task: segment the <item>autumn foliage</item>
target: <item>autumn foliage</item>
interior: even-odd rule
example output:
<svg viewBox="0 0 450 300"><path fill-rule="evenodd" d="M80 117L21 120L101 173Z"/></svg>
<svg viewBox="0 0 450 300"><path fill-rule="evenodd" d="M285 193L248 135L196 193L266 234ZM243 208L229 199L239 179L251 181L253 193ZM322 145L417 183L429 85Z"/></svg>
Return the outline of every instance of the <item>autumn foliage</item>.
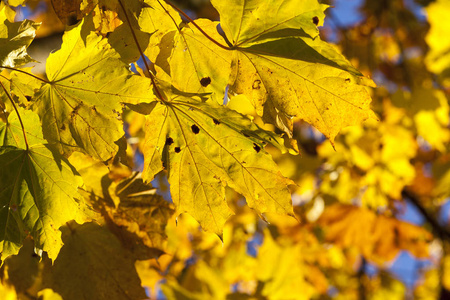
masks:
<svg viewBox="0 0 450 300"><path fill-rule="evenodd" d="M443 217L450 190L450 133L449 129L450 45L449 1L361 1L360 24L342 25L330 2L310 0L211 0L203 12L208 18L191 19L184 6L161 0L88 0L68 1L8 0L0 5L0 299L405 299L406 295L420 299L445 299L450 287L448 244L450 233ZM63 33L58 50L48 51L43 74L32 68L38 63L27 53L43 37ZM425 265L412 270L418 273L411 283L396 275L392 264L406 253ZM417 211L424 222L407 222L412 210ZM24 10L34 22L20 16Z"/></svg>

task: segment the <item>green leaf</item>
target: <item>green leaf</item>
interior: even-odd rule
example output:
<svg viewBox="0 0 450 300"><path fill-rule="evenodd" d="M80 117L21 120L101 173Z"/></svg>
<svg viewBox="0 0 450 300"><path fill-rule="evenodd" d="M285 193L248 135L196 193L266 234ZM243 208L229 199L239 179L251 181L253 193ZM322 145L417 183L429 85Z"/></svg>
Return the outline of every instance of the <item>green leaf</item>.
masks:
<svg viewBox="0 0 450 300"><path fill-rule="evenodd" d="M81 185L80 179L68 163L56 155L44 145L33 145L28 151L10 146L2 147L0 153L0 169L4 171L0 172L0 243L1 259L18 252L24 238L28 235L33 236L36 247L48 252L50 258L55 259L62 245L59 227L71 220L75 219L79 222L83 222L85 218L82 208L81 196L76 189Z"/></svg>
<svg viewBox="0 0 450 300"><path fill-rule="evenodd" d="M376 118L370 108L371 98L363 85L373 86L373 82L363 76L340 54L330 45L320 40L317 34L316 24L320 25L323 20L323 11L325 7L314 0L302 1L287 0L279 1L275 4L261 0L245 1L239 0L224 2L213 0L212 4L216 7L221 17L221 25L227 38L232 45L233 58L230 93L246 94L253 101L258 113L263 116L264 121L274 124L291 135L293 117L300 118L311 124L322 132L333 142L334 138L343 127L360 123L370 117ZM273 12L273 6L278 9Z"/></svg>
<svg viewBox="0 0 450 300"><path fill-rule="evenodd" d="M6 124L0 122L0 169L4 171L0 172L0 244L1 260L10 255L17 254L25 237L31 235L34 239L36 247L48 252L50 258L55 259L62 245L59 227L73 219L82 222L87 219L86 206L78 192L78 187L82 185L82 180L71 165L58 154L54 153L48 146L42 136L42 130L37 114L19 107L18 110L24 127L29 149L27 148L19 118L16 113L11 113Z"/></svg>
<svg viewBox="0 0 450 300"><path fill-rule="evenodd" d="M71 223L62 228L64 245L58 257L44 279L44 284L62 296L64 300L95 299L101 300L130 299L147 299L145 292L141 286L139 278L134 266L134 261L128 252L123 249L118 239L106 229L94 223L88 223L81 225Z"/></svg>
<svg viewBox="0 0 450 300"><path fill-rule="evenodd" d="M128 65L120 60L120 56L111 48L106 40L92 32L92 21L85 18L79 25L64 34L62 48L51 54L47 60L47 76L50 82L43 85L41 89L36 93L33 107L41 117L45 138L56 145L61 153L68 154L75 150L81 151L101 160L109 160L118 150L117 142L124 134L121 120L122 102L136 103L152 94L149 81L132 73Z"/></svg>
<svg viewBox="0 0 450 300"><path fill-rule="evenodd" d="M145 162L143 178L149 182L163 167L163 161L169 173L169 180L172 198L178 213L188 212L198 221L205 230L214 232L220 236L225 222L232 212L227 205L224 192L227 185L246 197L248 205L259 213L270 212L293 215L290 193L287 187L292 182L282 175L268 153L264 151L265 144L271 143L283 149L281 140L274 134L260 129L251 120L236 112L211 102L204 102L194 95L174 93L166 95L170 100L162 103L158 102L147 117L144 150Z"/></svg>
<svg viewBox="0 0 450 300"><path fill-rule="evenodd" d="M27 54L27 48L35 37L35 31L39 28L40 24L34 22L29 20L25 20L21 22L12 22L7 10L7 6L0 7L0 66L10 67L14 67L22 65L34 60Z"/></svg>

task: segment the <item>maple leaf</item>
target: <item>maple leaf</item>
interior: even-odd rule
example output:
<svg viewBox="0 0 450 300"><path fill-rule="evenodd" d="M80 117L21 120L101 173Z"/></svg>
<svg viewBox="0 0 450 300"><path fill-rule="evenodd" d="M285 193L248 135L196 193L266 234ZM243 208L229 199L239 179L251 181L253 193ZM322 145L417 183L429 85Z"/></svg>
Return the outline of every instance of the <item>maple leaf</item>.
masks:
<svg viewBox="0 0 450 300"><path fill-rule="evenodd" d="M122 107L121 102L135 103L147 98L149 91L148 81L139 76L133 75L129 69L128 65L121 61L119 54L109 46L107 40L94 33L92 20L84 19L79 25L64 34L62 48L48 56L46 68L49 82L42 85L35 95L32 107L40 115L46 139L57 146L61 153L69 154L75 150L82 151L100 160L109 160L118 150L117 141L124 135L121 118Z"/></svg>
<svg viewBox="0 0 450 300"><path fill-rule="evenodd" d="M223 39L217 37L217 32L208 37L225 50L214 49L212 43L206 43L192 27L175 34L174 38L176 45L170 59L174 59L170 69L170 74L174 79L187 71L188 78L184 86L174 85L191 92L198 87L200 81L196 79L193 69L204 78L209 77L211 81L222 85L226 80L231 85L229 93L245 94L251 99L259 114L263 116L264 121L274 124L292 137L292 117L300 118L315 126L333 142L334 138L343 127L360 123L368 118L376 118L370 107L371 99L364 85L375 86L371 80L363 77L347 60L330 45L320 40L316 26L323 23L325 6L313 0L300 2L291 0L279 1L275 4L267 1L256 0L252 1L211 1L221 16L220 24L228 41L228 46L222 43ZM207 50L207 55L218 62L220 71L215 70L216 66L205 63L205 59L198 59L201 49ZM186 66L180 66L179 57L183 57L190 63ZM216 91L224 92L225 86L215 87ZM210 26L206 21L200 20L200 24ZM231 70L225 66L231 60ZM273 6L277 7L277 11L273 12ZM211 31L210 27L203 34ZM231 74L226 78L222 77Z"/></svg>
<svg viewBox="0 0 450 300"><path fill-rule="evenodd" d="M144 150L145 161L143 179L150 182L156 174L163 169L163 162L169 173L169 180L172 198L178 213L188 212L198 221L205 230L214 232L220 236L225 222L232 213L226 202L224 191L226 184L245 197L249 206L261 214L265 212L274 212L293 216L290 193L287 187L292 182L281 174L269 154L264 151L265 144L270 143L283 150L282 141L273 133L260 129L251 120L236 112L211 101L205 103L196 95L178 93L167 88L163 90L169 101L150 103L151 111L147 117Z"/></svg>
<svg viewBox="0 0 450 300"><path fill-rule="evenodd" d="M72 222L62 228L64 245L57 259L44 278L44 285L51 288L65 299L146 299L145 290L141 287L139 278L134 266L134 260L127 251L123 249L119 241L111 232L95 223L87 223L80 225Z"/></svg>
<svg viewBox="0 0 450 300"><path fill-rule="evenodd" d="M27 63L33 61L31 57L27 53L27 48L35 37L36 31L39 27L39 24L29 20L25 20L21 22L14 22L12 21L14 17L9 14L8 10L9 8L1 3L0 10L0 67L16 67Z"/></svg>
<svg viewBox="0 0 450 300"><path fill-rule="evenodd" d="M55 259L62 245L59 227L69 221L75 219L80 222L86 220L85 208L77 188L83 183L70 164L44 144L38 116L29 110L26 114L22 109L22 115L28 117L24 124L28 143L27 147L22 131L19 136L18 129L19 123L17 115L13 114L9 116L7 125L0 124L0 137L2 137L0 145L0 167L3 171L0 175L0 197L1 201L0 218L0 243L1 259L17 253L22 244L23 239L29 234L35 239L36 247L47 251L50 259Z"/></svg>

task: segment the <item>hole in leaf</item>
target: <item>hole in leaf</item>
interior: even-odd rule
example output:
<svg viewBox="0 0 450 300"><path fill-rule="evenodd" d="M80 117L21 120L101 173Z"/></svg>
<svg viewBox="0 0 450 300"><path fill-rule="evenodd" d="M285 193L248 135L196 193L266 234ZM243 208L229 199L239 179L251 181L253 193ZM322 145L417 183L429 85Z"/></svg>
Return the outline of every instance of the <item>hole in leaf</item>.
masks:
<svg viewBox="0 0 450 300"><path fill-rule="evenodd" d="M168 145L169 146L174 143L173 139L170 137L169 136L166 140L165 145Z"/></svg>
<svg viewBox="0 0 450 300"><path fill-rule="evenodd" d="M255 143L253 143L253 148L258 154L260 152L261 148L260 146Z"/></svg>
<svg viewBox="0 0 450 300"><path fill-rule="evenodd" d="M319 23L319 19L316 15L314 18L313 16L313 20L312 18L314 24L317 26Z"/></svg>
<svg viewBox="0 0 450 300"><path fill-rule="evenodd" d="M179 147L175 147L175 152L177 153L181 152L181 148Z"/></svg>
<svg viewBox="0 0 450 300"><path fill-rule="evenodd" d="M198 126L194 124L194 125L191 126L191 129L194 134L198 134L200 131L199 127Z"/></svg>
<svg viewBox="0 0 450 300"><path fill-rule="evenodd" d="M200 82L203 87L207 87L211 82L211 78L209 77L205 77L201 79Z"/></svg>
<svg viewBox="0 0 450 300"><path fill-rule="evenodd" d="M214 124L219 125L220 123L221 122L216 119L213 119Z"/></svg>

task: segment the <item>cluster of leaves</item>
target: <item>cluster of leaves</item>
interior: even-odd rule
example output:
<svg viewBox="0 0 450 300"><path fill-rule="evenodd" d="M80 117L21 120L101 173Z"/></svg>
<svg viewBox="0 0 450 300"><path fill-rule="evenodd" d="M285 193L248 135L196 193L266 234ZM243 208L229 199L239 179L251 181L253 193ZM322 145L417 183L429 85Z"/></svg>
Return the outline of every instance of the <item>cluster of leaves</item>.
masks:
<svg viewBox="0 0 450 300"><path fill-rule="evenodd" d="M427 212L448 195L448 171L438 167L448 161L449 110L446 92L447 47L437 41L435 27L428 33L427 67L439 77L433 78L420 59L406 58L401 38L377 29L396 25L405 37L408 26L396 20L390 21L390 13L409 11L396 0L390 8L367 3L364 9L375 13L375 20L344 34L353 37L351 47L387 43L366 62L362 56L353 60L368 74L384 66L386 74L396 74L408 64L423 71L417 78L390 78L396 85L396 89L378 88L349 62L335 46L321 40L318 29L323 24L327 7L316 0L240 1L210 1L220 17L220 22L203 19L192 20L173 4L159 0L81 0L65 6L64 1L47 1L63 21L74 15L79 21L64 32L61 48L47 56L45 76L23 66L34 61L26 52L41 24L27 20L15 22L14 6L32 5L33 1L13 1L0 3L0 169L0 258L3 264L0 294L47 299L134 299L157 298L160 288L168 299L309 299L318 297L354 299L370 290L374 298L397 297L404 292L404 286L384 271L376 280L363 274L367 262L383 267L405 249L418 258L429 257L429 245L433 238L428 230L396 219L396 201L409 194ZM143 173L133 172L133 149L144 154ZM439 13L449 4L440 0L428 8ZM330 141L322 142L303 131L319 131ZM433 177L423 170L429 162L438 162ZM424 191L421 183L428 178L434 182ZM125 135L136 137L139 142L132 145ZM168 187L171 202L161 196ZM347 46L341 50L350 57L354 56ZM378 117L370 108L372 97ZM375 56L378 66L369 66Z"/></svg>

